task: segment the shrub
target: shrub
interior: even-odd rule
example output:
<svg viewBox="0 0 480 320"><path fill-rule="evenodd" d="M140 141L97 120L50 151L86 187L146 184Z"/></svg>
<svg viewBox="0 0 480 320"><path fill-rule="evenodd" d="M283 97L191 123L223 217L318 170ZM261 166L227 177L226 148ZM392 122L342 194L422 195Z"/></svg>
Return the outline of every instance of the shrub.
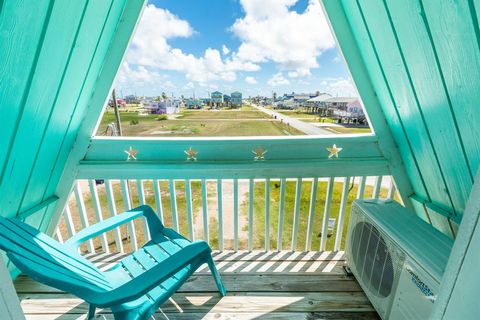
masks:
<svg viewBox="0 0 480 320"><path fill-rule="evenodd" d="M139 121L137 119L133 119L130 121L130 125L135 125L139 124Z"/></svg>
<svg viewBox="0 0 480 320"><path fill-rule="evenodd" d="M157 122L158 121L161 121L169 119L168 118L168 116L166 114L162 114L156 117Z"/></svg>

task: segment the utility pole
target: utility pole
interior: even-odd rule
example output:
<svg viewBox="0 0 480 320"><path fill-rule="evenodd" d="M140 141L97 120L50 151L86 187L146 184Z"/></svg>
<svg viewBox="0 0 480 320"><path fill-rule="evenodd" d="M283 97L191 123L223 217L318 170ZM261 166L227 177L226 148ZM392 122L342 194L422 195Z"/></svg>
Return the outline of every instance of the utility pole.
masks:
<svg viewBox="0 0 480 320"><path fill-rule="evenodd" d="M122 136L122 132L121 125L120 116L119 112L116 98L115 89L113 89L112 92L112 98L115 115L116 121L117 131L119 136Z"/></svg>

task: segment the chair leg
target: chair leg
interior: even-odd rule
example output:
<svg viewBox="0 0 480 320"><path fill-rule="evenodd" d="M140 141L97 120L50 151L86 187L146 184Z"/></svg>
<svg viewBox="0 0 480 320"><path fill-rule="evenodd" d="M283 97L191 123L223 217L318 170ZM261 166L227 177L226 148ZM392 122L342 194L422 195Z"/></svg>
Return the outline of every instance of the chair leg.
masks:
<svg viewBox="0 0 480 320"><path fill-rule="evenodd" d="M95 314L96 308L94 305L90 304L89 307L88 315L87 316L87 320L91 320L95 318Z"/></svg>
<svg viewBox="0 0 480 320"><path fill-rule="evenodd" d="M225 296L226 294L226 290L223 283L219 273L211 256L211 254L208 258L207 262L210 270L213 276L218 289L222 296Z"/></svg>

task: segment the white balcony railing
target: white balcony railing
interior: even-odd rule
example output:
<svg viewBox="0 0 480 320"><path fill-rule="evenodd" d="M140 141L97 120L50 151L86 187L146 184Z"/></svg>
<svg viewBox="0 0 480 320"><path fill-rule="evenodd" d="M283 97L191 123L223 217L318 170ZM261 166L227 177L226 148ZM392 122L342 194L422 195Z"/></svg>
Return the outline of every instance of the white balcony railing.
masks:
<svg viewBox="0 0 480 320"><path fill-rule="evenodd" d="M204 239L215 250L275 250L308 251L343 250L350 205L355 198L392 198L396 196L395 184L390 176L358 177L343 177L216 179L123 180L77 180L71 196L56 230L56 236L61 242L85 227L144 203L152 206L166 226L181 232L186 237L193 240ZM135 221L107 233L84 244L81 251L91 253L125 253L133 251L149 240L147 226L144 221Z"/></svg>

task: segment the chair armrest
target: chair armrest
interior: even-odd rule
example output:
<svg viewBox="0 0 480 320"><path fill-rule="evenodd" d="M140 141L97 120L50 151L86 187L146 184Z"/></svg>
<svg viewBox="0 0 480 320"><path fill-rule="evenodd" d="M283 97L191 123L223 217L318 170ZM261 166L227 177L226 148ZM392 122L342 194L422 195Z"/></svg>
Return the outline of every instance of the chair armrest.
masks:
<svg viewBox="0 0 480 320"><path fill-rule="evenodd" d="M157 232L161 231L164 227L151 207L143 205L102 221L93 225L83 229L65 242L65 245L72 247L76 249L84 242L100 235L119 226L143 216L146 218L151 232L155 230Z"/></svg>
<svg viewBox="0 0 480 320"><path fill-rule="evenodd" d="M135 300L141 297L154 288L191 263L203 259L207 262L208 255L210 255L211 250L207 243L203 241L197 241L192 243L163 261L157 265L138 276L110 291L93 298L95 305L99 307L107 307L112 305L116 305Z"/></svg>

